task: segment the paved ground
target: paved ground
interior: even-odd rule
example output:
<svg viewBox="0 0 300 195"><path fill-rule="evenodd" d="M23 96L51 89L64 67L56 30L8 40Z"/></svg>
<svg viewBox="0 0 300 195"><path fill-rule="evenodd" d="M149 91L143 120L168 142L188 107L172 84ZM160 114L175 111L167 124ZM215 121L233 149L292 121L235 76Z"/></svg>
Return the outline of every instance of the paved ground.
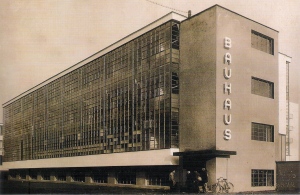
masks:
<svg viewBox="0 0 300 195"><path fill-rule="evenodd" d="M158 190L140 189L120 187L107 187L95 185L80 185L76 184L56 183L32 182L10 181L2 181L0 184L1 187L0 194L185 194L187 193L176 191L178 192L171 192L168 190ZM266 191L261 192L251 192L235 193L238 194L299 194L296 192L286 192Z"/></svg>
<svg viewBox="0 0 300 195"><path fill-rule="evenodd" d="M0 194L168 194L169 191L158 190L140 189L120 187L109 187L94 185L66 184L68 183L56 183L36 182L32 182L10 181L4 181L0 183L1 187Z"/></svg>

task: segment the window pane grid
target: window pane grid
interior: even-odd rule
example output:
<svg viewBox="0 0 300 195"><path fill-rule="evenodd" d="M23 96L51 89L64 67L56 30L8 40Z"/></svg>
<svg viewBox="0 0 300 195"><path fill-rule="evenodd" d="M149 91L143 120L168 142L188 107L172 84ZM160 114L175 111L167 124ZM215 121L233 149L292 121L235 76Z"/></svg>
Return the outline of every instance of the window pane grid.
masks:
<svg viewBox="0 0 300 195"><path fill-rule="evenodd" d="M264 97L273 98L274 98L274 83L260 79L253 77L252 76L251 83L251 93L254 94L259 95Z"/></svg>
<svg viewBox="0 0 300 195"><path fill-rule="evenodd" d="M271 125L255 123L252 123L251 139L254 140L270 142L274 142L274 127Z"/></svg>
<svg viewBox="0 0 300 195"><path fill-rule="evenodd" d="M258 170L254 169L256 170L252 170L251 177L251 185L252 187L263 186L274 186L274 170Z"/></svg>
<svg viewBox="0 0 300 195"><path fill-rule="evenodd" d="M110 52L55 80L23 97L4 108L4 121L6 132L5 146L7 151L4 161L28 160L97 154L148 150L178 147L178 113L179 79L178 74L179 24L174 21L170 21L148 32Z"/></svg>

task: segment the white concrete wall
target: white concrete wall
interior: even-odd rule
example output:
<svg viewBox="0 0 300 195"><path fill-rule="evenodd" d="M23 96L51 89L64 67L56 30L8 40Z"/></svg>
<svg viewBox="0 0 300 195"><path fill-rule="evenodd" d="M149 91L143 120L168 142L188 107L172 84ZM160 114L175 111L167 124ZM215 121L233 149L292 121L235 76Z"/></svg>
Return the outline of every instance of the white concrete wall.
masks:
<svg viewBox="0 0 300 195"><path fill-rule="evenodd" d="M299 130L299 104L291 102L290 103L290 132L289 130L290 136L290 156L287 156L286 159L288 161L298 161L300 160L299 151L299 146L300 148L299 141L299 135L300 137Z"/></svg>
<svg viewBox="0 0 300 195"><path fill-rule="evenodd" d="M279 82L278 81L279 89L279 125L278 132L281 134L286 135L286 113L287 111L286 106L287 102L286 97L286 89L287 85L286 78L286 63L289 59L286 55L279 53L278 57L279 59L279 64L278 62L279 68L279 78L278 76Z"/></svg>
<svg viewBox="0 0 300 195"><path fill-rule="evenodd" d="M120 153L104 154L83 156L69 157L33 160L6 162L3 163L3 167L7 169L17 169L40 168L52 168L75 167L90 167L121 166L140 166L163 165L178 165L179 161L179 157L174 157L172 152L179 152L179 149L174 149L154 150L148 151L128 152Z"/></svg>

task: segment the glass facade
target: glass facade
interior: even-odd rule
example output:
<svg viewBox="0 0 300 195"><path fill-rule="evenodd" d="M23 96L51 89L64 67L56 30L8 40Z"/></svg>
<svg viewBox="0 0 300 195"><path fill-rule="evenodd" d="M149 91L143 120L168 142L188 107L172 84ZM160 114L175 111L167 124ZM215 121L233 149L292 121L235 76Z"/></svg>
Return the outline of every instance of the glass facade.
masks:
<svg viewBox="0 0 300 195"><path fill-rule="evenodd" d="M178 148L178 116L179 108L178 104L179 82L178 72L179 68L179 23L175 21L170 21L140 36L63 76L15 101L4 107L5 138L4 142L6 151L5 162L13 161L52 158L110 153L137 151L172 148Z"/></svg>

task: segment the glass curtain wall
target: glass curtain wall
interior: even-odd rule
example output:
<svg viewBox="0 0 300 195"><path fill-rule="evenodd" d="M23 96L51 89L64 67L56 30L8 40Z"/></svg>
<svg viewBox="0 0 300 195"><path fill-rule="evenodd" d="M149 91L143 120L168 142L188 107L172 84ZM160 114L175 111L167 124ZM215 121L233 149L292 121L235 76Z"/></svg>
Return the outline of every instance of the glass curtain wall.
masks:
<svg viewBox="0 0 300 195"><path fill-rule="evenodd" d="M171 21L148 32L110 52L63 76L27 95L4 107L5 145L5 161L9 161L50 158L122 152L162 149L178 147L178 118L179 107L178 103L179 83L179 23Z"/></svg>

